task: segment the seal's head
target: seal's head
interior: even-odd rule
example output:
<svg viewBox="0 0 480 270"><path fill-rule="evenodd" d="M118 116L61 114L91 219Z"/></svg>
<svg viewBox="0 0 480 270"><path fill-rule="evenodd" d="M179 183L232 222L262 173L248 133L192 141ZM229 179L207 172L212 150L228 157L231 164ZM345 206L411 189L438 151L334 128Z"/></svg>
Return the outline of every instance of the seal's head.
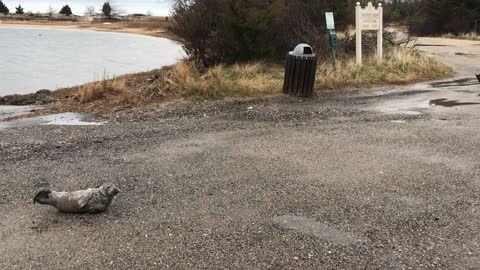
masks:
<svg viewBox="0 0 480 270"><path fill-rule="evenodd" d="M100 186L101 191L106 195L109 197L113 197L119 193L120 191L118 187L116 187L116 185L112 183L105 183Z"/></svg>
<svg viewBox="0 0 480 270"><path fill-rule="evenodd" d="M39 189L35 195L33 201L34 205L35 203L46 204L50 204L50 194L52 193L52 189L49 187L43 187Z"/></svg>

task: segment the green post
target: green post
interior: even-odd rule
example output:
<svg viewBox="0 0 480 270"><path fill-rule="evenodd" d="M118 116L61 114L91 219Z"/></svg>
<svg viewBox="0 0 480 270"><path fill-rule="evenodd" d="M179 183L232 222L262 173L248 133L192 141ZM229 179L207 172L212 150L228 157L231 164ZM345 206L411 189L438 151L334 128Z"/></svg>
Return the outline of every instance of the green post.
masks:
<svg viewBox="0 0 480 270"><path fill-rule="evenodd" d="M335 49L337 46L337 36L335 31L334 30L330 30L328 31L329 37L329 43L332 53L332 61L334 69L335 69L336 65L336 62Z"/></svg>
<svg viewBox="0 0 480 270"><path fill-rule="evenodd" d="M336 69L336 60L335 49L337 46L337 36L335 30L335 26L333 12L325 12L326 22L326 27L328 31L329 39L329 44L331 49L332 55L332 60L333 68Z"/></svg>
<svg viewBox="0 0 480 270"><path fill-rule="evenodd" d="M336 55L335 50L332 46L331 50L332 52L332 60L333 68L336 69Z"/></svg>

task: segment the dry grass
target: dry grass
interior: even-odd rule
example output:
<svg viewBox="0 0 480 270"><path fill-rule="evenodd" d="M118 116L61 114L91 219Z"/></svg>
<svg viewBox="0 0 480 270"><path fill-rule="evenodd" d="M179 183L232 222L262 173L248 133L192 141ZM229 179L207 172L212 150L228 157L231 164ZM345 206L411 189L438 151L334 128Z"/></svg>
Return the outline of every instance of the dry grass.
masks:
<svg viewBox="0 0 480 270"><path fill-rule="evenodd" d="M455 35L451 33L442 35L442 37L447 38L454 39L471 40L476 41L480 41L480 35L476 33L472 32L470 33L464 33L457 35Z"/></svg>
<svg viewBox="0 0 480 270"><path fill-rule="evenodd" d="M136 103L136 96L127 86L125 79L119 79L115 78L111 79L104 78L103 80L95 82L85 84L79 87L78 92L76 97L81 104L91 103L99 100L106 101L110 103L121 104L132 104Z"/></svg>
<svg viewBox="0 0 480 270"><path fill-rule="evenodd" d="M159 93L174 95L181 97L193 97L213 99L217 98L234 97L245 97L273 93L281 88L283 72L281 67L263 63L241 64L230 66L219 65L202 72L189 63L182 62L174 66L153 84L142 93L143 99L157 96L161 96Z"/></svg>
<svg viewBox="0 0 480 270"><path fill-rule="evenodd" d="M366 58L362 66L356 64L354 59L340 60L335 70L329 62L318 65L316 81L316 90L329 89L354 86L368 86L388 84L403 84L439 78L452 74L452 69L445 65L412 49L398 48L389 51L381 62L374 57ZM241 97L256 96L281 92L283 83L284 67L280 65L274 65L258 62L247 64L239 64L231 66L216 66L201 74L192 66L185 63L181 63L175 66L169 76L177 91L183 96L199 96L205 98Z"/></svg>
<svg viewBox="0 0 480 270"><path fill-rule="evenodd" d="M366 86L386 84L403 84L439 78L451 75L453 70L446 65L438 62L431 58L411 49L399 48L392 50L386 54L383 61L379 61L376 57L365 58L362 66L356 64L354 59L338 61L336 69L333 69L332 65L326 63L319 66L317 71L316 86L319 89L333 88L355 86Z"/></svg>
<svg viewBox="0 0 480 270"><path fill-rule="evenodd" d="M144 17L146 18L132 19L128 20L127 24L126 25L127 28L139 28L144 29L150 31L160 30L164 30L168 29L171 23L163 17Z"/></svg>

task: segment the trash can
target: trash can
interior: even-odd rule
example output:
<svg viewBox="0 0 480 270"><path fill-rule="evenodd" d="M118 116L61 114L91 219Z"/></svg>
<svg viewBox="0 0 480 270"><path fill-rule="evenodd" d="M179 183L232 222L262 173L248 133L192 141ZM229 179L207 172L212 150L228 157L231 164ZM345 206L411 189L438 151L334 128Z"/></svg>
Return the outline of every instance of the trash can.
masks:
<svg viewBox="0 0 480 270"><path fill-rule="evenodd" d="M295 47L295 49L287 54L287 60L285 72L283 91L284 93L292 96L309 97L313 94L317 63L317 58L313 51L312 47L306 44L300 44Z"/></svg>

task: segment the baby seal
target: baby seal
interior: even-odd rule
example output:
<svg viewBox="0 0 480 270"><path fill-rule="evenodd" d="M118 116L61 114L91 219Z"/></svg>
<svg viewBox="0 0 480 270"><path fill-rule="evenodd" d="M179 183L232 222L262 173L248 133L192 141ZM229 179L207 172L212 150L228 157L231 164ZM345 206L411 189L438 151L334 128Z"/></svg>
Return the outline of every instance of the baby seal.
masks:
<svg viewBox="0 0 480 270"><path fill-rule="evenodd" d="M67 213L99 213L107 210L113 199L120 191L113 183L106 183L96 188L91 188L84 190L69 192L62 192L56 191L47 186L39 189L36 194L33 201L36 203L50 205L58 209L59 211Z"/></svg>

